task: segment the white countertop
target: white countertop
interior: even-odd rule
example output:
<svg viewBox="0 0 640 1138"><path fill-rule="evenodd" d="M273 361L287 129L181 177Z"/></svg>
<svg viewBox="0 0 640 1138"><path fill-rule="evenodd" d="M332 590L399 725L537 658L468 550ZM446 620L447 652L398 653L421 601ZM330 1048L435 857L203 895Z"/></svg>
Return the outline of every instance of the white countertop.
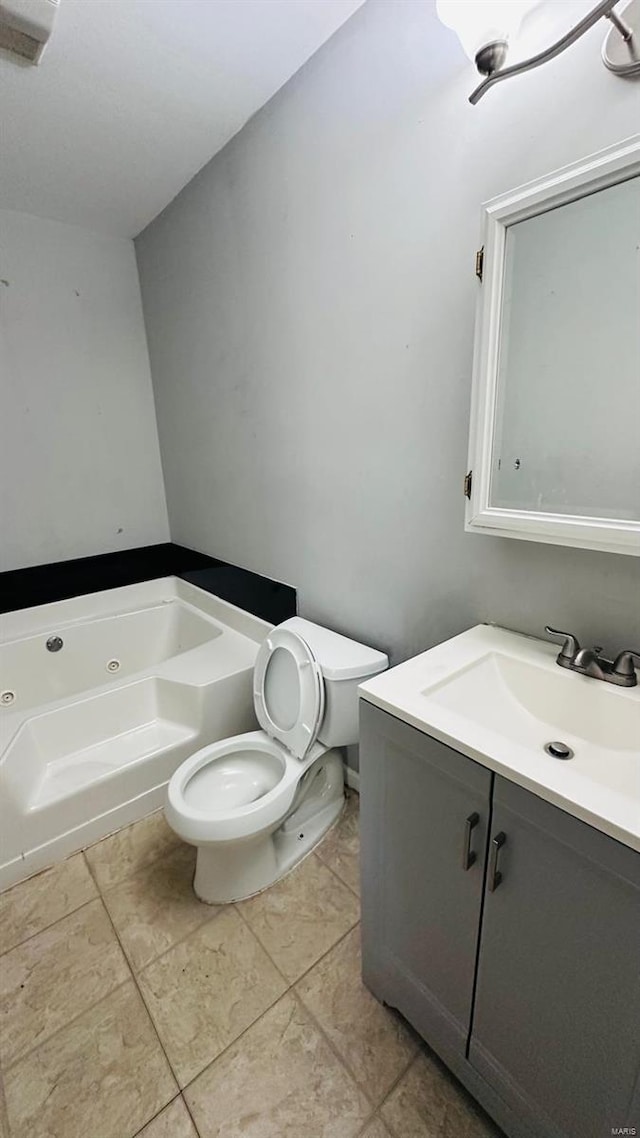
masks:
<svg viewBox="0 0 640 1138"><path fill-rule="evenodd" d="M632 848L640 851L640 687L622 688L557 667L555 660L560 646L495 627L480 625L371 679L359 687L361 697ZM544 752L544 744L558 739L575 751L570 761L557 760Z"/></svg>

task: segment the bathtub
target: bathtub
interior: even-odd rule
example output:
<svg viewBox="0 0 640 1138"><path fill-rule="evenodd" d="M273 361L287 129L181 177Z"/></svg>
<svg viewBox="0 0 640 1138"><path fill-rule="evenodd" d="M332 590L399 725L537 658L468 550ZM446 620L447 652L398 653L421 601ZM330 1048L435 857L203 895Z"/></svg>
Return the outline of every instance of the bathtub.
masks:
<svg viewBox="0 0 640 1138"><path fill-rule="evenodd" d="M166 784L179 764L202 745L257 727L253 709L252 674L258 647L272 625L184 581L171 577L2 615L0 623L0 890L162 806Z"/></svg>

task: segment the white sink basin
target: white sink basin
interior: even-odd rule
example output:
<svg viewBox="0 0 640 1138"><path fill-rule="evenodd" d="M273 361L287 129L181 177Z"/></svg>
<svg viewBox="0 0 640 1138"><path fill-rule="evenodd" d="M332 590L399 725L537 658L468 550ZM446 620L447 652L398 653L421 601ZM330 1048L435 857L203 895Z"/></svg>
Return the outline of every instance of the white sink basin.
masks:
<svg viewBox="0 0 640 1138"><path fill-rule="evenodd" d="M479 626L371 680L360 688L363 697L636 849L640 849L640 685L627 690L559 668L555 662L557 646L500 629ZM563 742L574 754L566 761L545 752L546 743Z"/></svg>

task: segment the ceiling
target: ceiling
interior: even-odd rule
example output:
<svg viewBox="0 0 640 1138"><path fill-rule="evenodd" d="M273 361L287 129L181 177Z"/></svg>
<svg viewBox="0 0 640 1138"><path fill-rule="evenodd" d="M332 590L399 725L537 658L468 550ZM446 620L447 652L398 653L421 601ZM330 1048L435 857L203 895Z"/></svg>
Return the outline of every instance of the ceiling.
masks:
<svg viewBox="0 0 640 1138"><path fill-rule="evenodd" d="M120 235L133 236L143 229L193 176L360 6L364 0L62 0L52 38L38 67L24 64L0 51L0 206Z"/></svg>

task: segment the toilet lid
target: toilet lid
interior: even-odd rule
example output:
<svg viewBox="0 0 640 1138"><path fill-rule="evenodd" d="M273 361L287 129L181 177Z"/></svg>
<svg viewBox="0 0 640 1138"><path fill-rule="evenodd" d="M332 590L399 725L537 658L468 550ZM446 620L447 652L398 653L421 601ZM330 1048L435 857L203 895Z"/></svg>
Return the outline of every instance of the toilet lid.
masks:
<svg viewBox="0 0 640 1138"><path fill-rule="evenodd" d="M288 629L275 627L260 646L254 668L254 706L260 726L273 738L279 740L298 758L302 758L315 740L324 714L324 688L319 667L310 648L300 635Z"/></svg>

